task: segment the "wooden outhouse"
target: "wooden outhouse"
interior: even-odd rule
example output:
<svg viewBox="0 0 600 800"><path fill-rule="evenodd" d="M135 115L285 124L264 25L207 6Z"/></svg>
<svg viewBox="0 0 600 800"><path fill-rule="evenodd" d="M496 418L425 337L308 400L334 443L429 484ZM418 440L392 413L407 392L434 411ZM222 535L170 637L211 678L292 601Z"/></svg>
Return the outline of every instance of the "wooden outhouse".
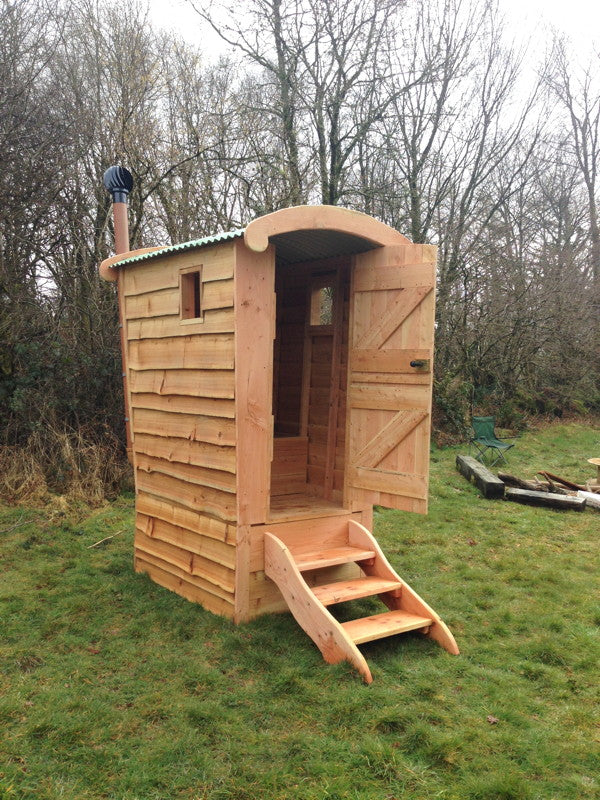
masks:
<svg viewBox="0 0 600 800"><path fill-rule="evenodd" d="M288 208L254 220L246 228L174 246L125 253L102 262L101 275L117 282L124 333L124 363L136 485L135 570L147 573L155 582L238 623L268 612L290 610L330 663L348 659L370 683L370 670L356 645L369 640L418 629L455 654L456 642L440 618L392 569L371 533L373 504L423 513L427 510L436 247L414 244L393 229L364 214L331 206ZM389 609L380 614L340 624L327 609L331 604L377 594Z"/></svg>

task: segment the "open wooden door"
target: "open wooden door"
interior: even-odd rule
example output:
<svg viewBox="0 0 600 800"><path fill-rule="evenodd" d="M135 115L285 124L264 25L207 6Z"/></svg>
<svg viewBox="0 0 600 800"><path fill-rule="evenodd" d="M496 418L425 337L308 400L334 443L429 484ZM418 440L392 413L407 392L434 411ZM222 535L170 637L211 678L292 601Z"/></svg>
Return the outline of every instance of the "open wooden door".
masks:
<svg viewBox="0 0 600 800"><path fill-rule="evenodd" d="M346 471L344 505L354 511L371 504L423 513L427 512L434 324L436 246L407 244L383 247L355 256L350 299L350 335L346 435Z"/></svg>

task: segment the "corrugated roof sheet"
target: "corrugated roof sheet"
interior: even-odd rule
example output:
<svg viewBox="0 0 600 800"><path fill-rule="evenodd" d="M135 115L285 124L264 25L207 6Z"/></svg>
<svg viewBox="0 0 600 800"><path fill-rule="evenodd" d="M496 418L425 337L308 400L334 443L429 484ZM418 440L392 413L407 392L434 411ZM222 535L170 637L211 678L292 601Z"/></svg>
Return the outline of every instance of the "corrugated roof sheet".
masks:
<svg viewBox="0 0 600 800"><path fill-rule="evenodd" d="M306 230L292 231L281 234L276 234L270 237L270 242L275 245L278 260L291 264L301 262L328 258L365 252L376 247L373 243L361 237L346 233L327 229L308 229Z"/></svg>
<svg viewBox="0 0 600 800"><path fill-rule="evenodd" d="M329 258L335 256L365 252L377 246L362 237L331 230L310 230L293 231L274 235L269 240L275 245L278 260L291 264L297 262ZM127 266L140 262L157 258L174 253L197 249L240 238L244 235L245 228L241 228L169 246L143 254L124 259L112 266Z"/></svg>
<svg viewBox="0 0 600 800"><path fill-rule="evenodd" d="M119 266L123 266L163 256L172 253L201 248L226 241L236 239L243 236L245 228L235 230L221 233L162 248L158 250L125 259L123 261L117 262Z"/></svg>

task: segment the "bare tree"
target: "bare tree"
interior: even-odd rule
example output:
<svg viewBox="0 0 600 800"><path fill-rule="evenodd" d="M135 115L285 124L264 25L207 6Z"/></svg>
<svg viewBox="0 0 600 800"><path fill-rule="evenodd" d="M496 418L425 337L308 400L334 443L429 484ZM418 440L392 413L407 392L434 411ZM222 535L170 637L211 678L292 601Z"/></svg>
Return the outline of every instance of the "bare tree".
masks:
<svg viewBox="0 0 600 800"><path fill-rule="evenodd" d="M554 73L549 76L548 81L556 98L566 112L572 135L569 140L563 142L563 150L573 158L578 167L581 178L586 188L590 244L589 261L590 276L597 288L600 280L600 226L598 214L598 174L600 167L600 84L597 69L600 53L585 67L579 68L570 62L565 42L560 40L555 43Z"/></svg>
<svg viewBox="0 0 600 800"><path fill-rule="evenodd" d="M243 7L236 4L219 4L220 12L194 5L201 18L209 22L223 39L261 69L274 86L274 104L268 111L280 118L285 157L285 171L288 175L290 204L306 201L309 191L313 161L315 157L321 203L337 204L347 191L346 177L356 153L374 123L380 120L396 96L385 89L394 71L393 53L397 43L396 26L404 0L356 0L351 4L340 0L253 0Z"/></svg>

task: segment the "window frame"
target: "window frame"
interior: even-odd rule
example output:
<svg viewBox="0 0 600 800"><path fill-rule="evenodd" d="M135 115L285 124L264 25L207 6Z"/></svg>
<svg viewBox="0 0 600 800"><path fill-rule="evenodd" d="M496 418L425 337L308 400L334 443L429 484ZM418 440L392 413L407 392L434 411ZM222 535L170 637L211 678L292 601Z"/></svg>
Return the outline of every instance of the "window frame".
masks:
<svg viewBox="0 0 600 800"><path fill-rule="evenodd" d="M179 270L179 318L181 324L204 323L203 294L203 288L202 277L203 265L198 264ZM192 314L189 314L191 308Z"/></svg>

